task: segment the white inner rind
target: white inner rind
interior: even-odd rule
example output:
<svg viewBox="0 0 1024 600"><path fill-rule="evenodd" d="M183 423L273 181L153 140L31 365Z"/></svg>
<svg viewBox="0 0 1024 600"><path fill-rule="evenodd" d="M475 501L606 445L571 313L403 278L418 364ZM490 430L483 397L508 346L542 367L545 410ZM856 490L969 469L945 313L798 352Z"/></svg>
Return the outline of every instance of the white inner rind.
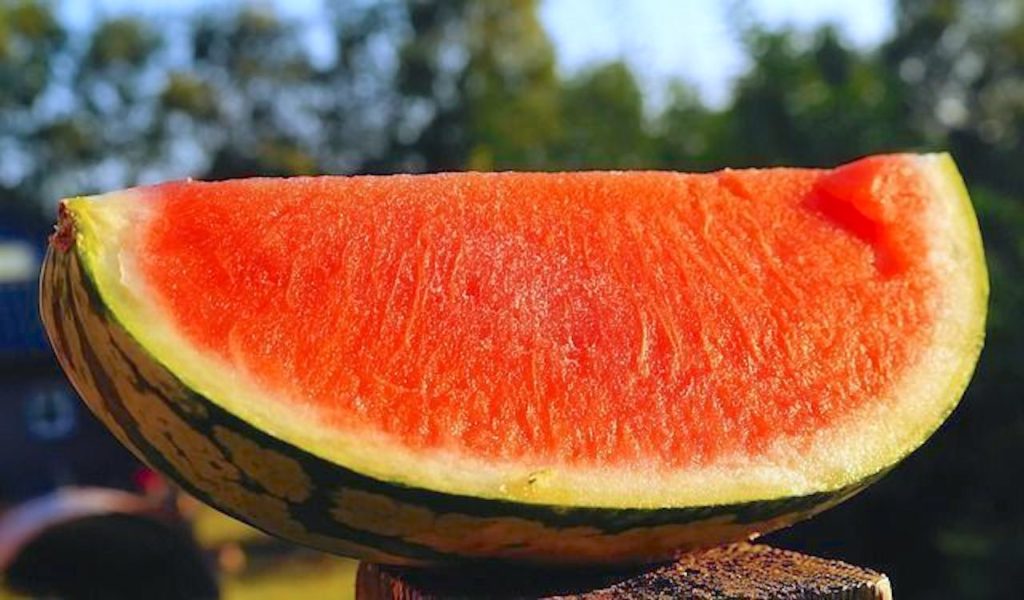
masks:
<svg viewBox="0 0 1024 600"><path fill-rule="evenodd" d="M129 191L65 201L75 225L75 247L107 306L129 334L191 389L268 434L329 461L374 478L452 494L567 506L656 508L730 504L796 496L844 488L889 467L923 443L955 407L971 375L983 342L988 286L980 235L964 184L948 154L911 156L933 190L926 226L933 242L927 258L943 287L931 340L918 362L892 387L892 393L851 412L847 417L814 434L810 442L778 439L763 456L722 458L713 465L665 472L641 468L601 468L486 461L448 451L425 453L404 448L399 441L371 432L340 431L321 425L313 409L303 414L297 404L269 396L247 372L199 350L183 337L153 301L128 252L151 211L142 191Z"/></svg>

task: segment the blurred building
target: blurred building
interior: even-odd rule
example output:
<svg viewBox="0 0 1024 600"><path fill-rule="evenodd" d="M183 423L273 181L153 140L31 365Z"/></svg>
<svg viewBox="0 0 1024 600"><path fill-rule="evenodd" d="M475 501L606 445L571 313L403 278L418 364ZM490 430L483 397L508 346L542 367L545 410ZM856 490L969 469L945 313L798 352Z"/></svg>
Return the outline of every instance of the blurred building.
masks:
<svg viewBox="0 0 1024 600"><path fill-rule="evenodd" d="M58 367L45 338L38 316L38 274L45 246L45 231L39 231L0 211L0 506L14 504L66 485L86 485L138 490L144 473L139 462L112 437L77 397Z"/></svg>

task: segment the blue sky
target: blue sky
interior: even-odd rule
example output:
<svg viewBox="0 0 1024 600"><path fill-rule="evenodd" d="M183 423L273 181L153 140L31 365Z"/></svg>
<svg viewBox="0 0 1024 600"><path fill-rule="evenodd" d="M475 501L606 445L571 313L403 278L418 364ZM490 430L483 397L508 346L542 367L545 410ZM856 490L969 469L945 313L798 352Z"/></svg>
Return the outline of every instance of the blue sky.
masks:
<svg viewBox="0 0 1024 600"><path fill-rule="evenodd" d="M726 0L541 0L541 16L557 48L561 69L570 72L602 60L624 58L640 75L645 87L655 99L666 77L681 77L696 86L706 101L717 104L726 99L730 81L746 67L725 13L734 2ZM773 27L790 26L805 29L827 21L836 24L847 42L868 47L884 38L891 29L890 0L747 0L757 19ZM184 11L210 5L202 0L180 0L170 3L160 0L64 0L60 5L66 16L73 20L89 19L90 15L141 11L152 12ZM273 4L286 14L315 22L315 16L327 0L262 0L261 4Z"/></svg>
<svg viewBox="0 0 1024 600"><path fill-rule="evenodd" d="M727 10L733 2L722 0L545 0L542 5L542 17L556 45L562 67L570 71L600 59L625 58L641 73L650 88L668 76L679 76L696 85L706 100L717 104L727 96L729 81L746 68L741 51L730 28ZM836 24L847 42L862 46L871 46L884 39L891 30L890 0L749 0L749 5L756 18L772 27L808 28L827 22Z"/></svg>

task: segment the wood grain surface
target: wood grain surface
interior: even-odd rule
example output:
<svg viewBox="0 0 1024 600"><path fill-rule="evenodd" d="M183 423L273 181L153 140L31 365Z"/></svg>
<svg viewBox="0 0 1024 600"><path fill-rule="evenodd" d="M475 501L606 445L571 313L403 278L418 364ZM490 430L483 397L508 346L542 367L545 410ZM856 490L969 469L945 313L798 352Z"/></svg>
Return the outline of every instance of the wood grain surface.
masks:
<svg viewBox="0 0 1024 600"><path fill-rule="evenodd" d="M763 545L734 544L689 554L670 564L615 570L544 570L518 567L474 566L421 569L391 567L362 563L357 578L357 600L422 600L495 598L640 599L692 598L697 599L769 599L890 600L892 596L889 580L884 574L838 561L815 557Z"/></svg>

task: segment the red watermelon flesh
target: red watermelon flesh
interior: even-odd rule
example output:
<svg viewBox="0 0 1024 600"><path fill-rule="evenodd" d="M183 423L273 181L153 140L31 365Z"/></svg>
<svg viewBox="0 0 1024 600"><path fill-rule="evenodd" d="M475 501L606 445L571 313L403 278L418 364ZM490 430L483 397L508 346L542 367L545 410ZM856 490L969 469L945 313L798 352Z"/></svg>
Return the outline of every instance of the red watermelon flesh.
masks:
<svg viewBox="0 0 1024 600"><path fill-rule="evenodd" d="M515 173L171 183L144 189L148 217L127 248L149 293L190 343L246 374L280 402L336 431L374 432L415 452L446 451L482 459L541 464L675 469L716 464L734 455L757 458L780 440L797 447L870 402L882 402L933 334L940 282L927 259L929 223L920 217L931 193L908 157L879 157L832 170L780 169L696 175L652 172L547 174Z"/></svg>

